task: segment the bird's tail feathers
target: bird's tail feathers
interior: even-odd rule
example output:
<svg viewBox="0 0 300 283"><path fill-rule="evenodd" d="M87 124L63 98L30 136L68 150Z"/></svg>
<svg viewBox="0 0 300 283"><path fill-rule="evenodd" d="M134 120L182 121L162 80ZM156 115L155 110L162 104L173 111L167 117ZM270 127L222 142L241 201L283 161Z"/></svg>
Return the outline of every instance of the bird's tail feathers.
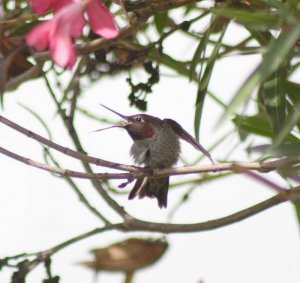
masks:
<svg viewBox="0 0 300 283"><path fill-rule="evenodd" d="M144 177L146 178L137 179L135 184L129 195L128 199L130 200L135 198L137 196L140 198L146 197L153 198L157 198L158 204L160 208L166 208L167 206L167 199L169 184L169 177L158 178L154 178Z"/></svg>

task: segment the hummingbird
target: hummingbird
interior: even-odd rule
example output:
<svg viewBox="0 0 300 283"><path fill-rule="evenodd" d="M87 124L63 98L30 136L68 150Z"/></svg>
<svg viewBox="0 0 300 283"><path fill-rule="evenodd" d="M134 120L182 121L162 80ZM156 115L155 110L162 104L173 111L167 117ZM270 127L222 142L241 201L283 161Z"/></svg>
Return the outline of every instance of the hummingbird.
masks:
<svg viewBox="0 0 300 283"><path fill-rule="evenodd" d="M208 151L178 123L171 119L162 119L146 114L139 114L127 116L117 112L104 105L100 104L103 107L121 117L124 120L110 127L104 128L96 131L101 131L107 129L117 127L124 128L132 139L133 143L130 150L130 154L137 165L143 165L146 170L160 169L172 167L178 160L180 153L180 139L184 140L192 145L201 152L214 164L214 162ZM167 199L169 184L169 177L155 177L147 176L142 178L138 178L129 194L128 199L131 200L138 196L140 198L148 197L157 199L159 208L167 208Z"/></svg>

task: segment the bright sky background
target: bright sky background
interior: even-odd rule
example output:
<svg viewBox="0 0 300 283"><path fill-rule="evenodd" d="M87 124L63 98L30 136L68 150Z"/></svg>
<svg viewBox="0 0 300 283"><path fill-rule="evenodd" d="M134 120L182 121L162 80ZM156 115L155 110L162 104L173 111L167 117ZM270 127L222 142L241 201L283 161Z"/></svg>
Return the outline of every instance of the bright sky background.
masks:
<svg viewBox="0 0 300 283"><path fill-rule="evenodd" d="M151 283L176 282L198 283L202 278L205 283L300 283L300 255L299 232L294 210L290 204L284 203L236 224L208 232L167 235L171 247L162 259L154 266L137 273L135 282ZM66 182L47 173L20 163L4 156L0 156L1 179L0 200L0 258L25 252L34 252L46 249L75 236L98 227L99 221L82 205ZM173 223L193 223L221 217L255 204L273 195L272 191L242 176L234 176L197 187L191 195L191 200L181 207L174 216ZM16 92L7 94L5 98L5 111L0 111L2 115L39 134L46 136L46 132L33 116L16 104L20 101L34 110L50 123L54 142L69 147L73 147L55 111L55 107L47 92L43 82L37 80L23 85ZM179 122L188 132L193 133L193 107L197 88L186 79L176 77L164 76L149 97L148 113L161 118L172 118ZM64 249L53 257L53 275L61 275L61 282L70 283L92 282L94 276L92 272L78 265L78 262L91 259L90 249L104 246L133 236L154 237L160 234L107 232L87 239ZM104 126L77 114L75 123L78 128L83 145L90 155L117 162L131 164L129 149L132 142L124 130L115 129L99 133L90 133ZM118 120L116 116L97 105L102 103L124 114L136 114L135 110L128 107L127 95L129 90L125 80L126 76L121 75L117 78L110 78L85 89L79 104L93 112L111 119ZM224 101L228 101L243 81L258 62L258 58L233 56L217 64L210 86L211 90L221 97ZM130 213L138 218L158 222L166 221L168 214L186 190L177 188L170 192L168 209L160 211L155 200L148 199L128 201L126 196L114 196ZM0 134L1 146L37 161L42 161L41 149L38 143L0 124ZM220 108L208 98L206 102L201 132L201 143L207 148L224 133L230 129L226 123L216 128L216 122L220 115ZM87 180L75 180L94 206L101 208L105 205L99 198ZM236 137L233 136L212 154L216 160L224 158ZM187 42L178 46L178 39L173 39L168 48L176 46L176 51L183 56L188 52L193 52L195 47ZM64 168L82 170L81 165L70 158L55 154ZM45 276L44 269L41 265L28 276L28 283L40 283ZM98 280L102 283L120 283L124 275L103 273ZM188 144L183 144L182 155L188 160L192 160L200 154ZM242 35L240 29L233 27L226 32L229 38L236 38ZM0 282L9 282L8 268L0 273ZM241 152L245 145L241 145L241 149L232 158L236 160L247 160ZM266 176L284 184L274 173ZM201 164L210 163L205 158ZM182 177L172 177L171 182ZM171 73L165 69L164 73Z"/></svg>

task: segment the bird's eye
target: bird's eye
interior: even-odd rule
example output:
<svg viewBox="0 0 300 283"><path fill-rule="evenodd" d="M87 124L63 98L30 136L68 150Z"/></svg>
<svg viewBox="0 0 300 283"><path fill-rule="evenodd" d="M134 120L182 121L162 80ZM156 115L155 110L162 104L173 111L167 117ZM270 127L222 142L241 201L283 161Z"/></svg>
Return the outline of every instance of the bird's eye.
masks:
<svg viewBox="0 0 300 283"><path fill-rule="evenodd" d="M143 119L140 117L136 117L135 120L137 122L143 122Z"/></svg>

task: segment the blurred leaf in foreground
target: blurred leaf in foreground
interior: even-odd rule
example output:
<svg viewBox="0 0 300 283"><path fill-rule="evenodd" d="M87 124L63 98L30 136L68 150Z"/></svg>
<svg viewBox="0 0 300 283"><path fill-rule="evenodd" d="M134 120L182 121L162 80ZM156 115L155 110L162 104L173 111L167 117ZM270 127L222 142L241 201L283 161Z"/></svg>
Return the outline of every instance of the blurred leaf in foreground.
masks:
<svg viewBox="0 0 300 283"><path fill-rule="evenodd" d="M133 272L137 270L148 266L154 263L164 254L168 247L168 243L165 241L160 239L156 240L150 240L134 238L131 238L124 241L113 244L104 248L98 248L91 251L94 256L94 261L82 262L82 265L93 269L97 271L110 271Z"/></svg>

